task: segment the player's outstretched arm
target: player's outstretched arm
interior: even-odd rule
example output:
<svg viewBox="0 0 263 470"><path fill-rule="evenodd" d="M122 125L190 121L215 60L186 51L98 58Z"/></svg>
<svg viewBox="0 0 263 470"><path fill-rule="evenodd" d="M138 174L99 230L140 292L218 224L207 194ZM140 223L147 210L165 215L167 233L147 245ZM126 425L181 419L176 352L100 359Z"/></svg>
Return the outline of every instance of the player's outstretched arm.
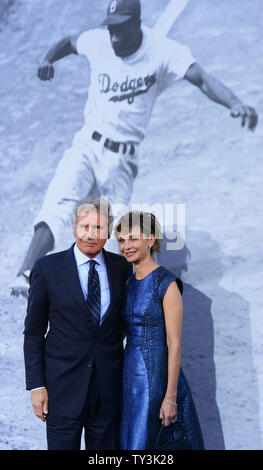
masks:
<svg viewBox="0 0 263 470"><path fill-rule="evenodd" d="M258 117L254 108L243 103L232 91L216 78L205 71L198 63L193 63L186 73L184 78L199 88L208 98L228 108L232 117L241 117L241 124L243 128L247 122L248 129L253 130L256 128Z"/></svg>
<svg viewBox="0 0 263 470"><path fill-rule="evenodd" d="M51 80L54 76L54 67L52 64L56 61L61 59L71 54L78 54L76 46L77 40L79 35L73 35L64 38L51 47L38 69L37 73L40 80Z"/></svg>

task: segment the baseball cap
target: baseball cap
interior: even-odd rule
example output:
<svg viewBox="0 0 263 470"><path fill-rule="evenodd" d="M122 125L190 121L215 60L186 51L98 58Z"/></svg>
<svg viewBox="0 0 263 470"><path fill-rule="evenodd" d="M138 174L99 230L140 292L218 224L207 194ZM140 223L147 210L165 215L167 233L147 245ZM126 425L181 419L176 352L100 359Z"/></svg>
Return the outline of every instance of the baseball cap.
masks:
<svg viewBox="0 0 263 470"><path fill-rule="evenodd" d="M103 26L110 25L114 25L122 23L128 20L133 17L137 17L140 18L141 13L141 9L140 0L111 0L107 10L107 16L101 25Z"/></svg>

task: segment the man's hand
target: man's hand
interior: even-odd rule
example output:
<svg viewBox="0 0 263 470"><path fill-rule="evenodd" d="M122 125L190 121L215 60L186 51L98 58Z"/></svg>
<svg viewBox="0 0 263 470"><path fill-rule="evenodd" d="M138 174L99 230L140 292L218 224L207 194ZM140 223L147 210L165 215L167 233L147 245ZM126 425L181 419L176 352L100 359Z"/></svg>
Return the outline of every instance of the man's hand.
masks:
<svg viewBox="0 0 263 470"><path fill-rule="evenodd" d="M46 417L44 416L48 414L48 393L46 388L45 388L37 390L33 390L31 393L31 400L34 411L36 416L44 422L46 421Z"/></svg>
<svg viewBox="0 0 263 470"><path fill-rule="evenodd" d="M61 59L71 54L78 54L77 49L77 43L79 34L75 34L64 38L56 43L48 52L44 58L43 62L40 65L38 69L38 75L39 79L44 81L51 80L54 76L54 67L52 64L56 61Z"/></svg>
<svg viewBox="0 0 263 470"><path fill-rule="evenodd" d="M39 66L38 71L38 75L39 79L45 81L53 79L54 75L54 69L53 65L48 62L45 61Z"/></svg>
<svg viewBox="0 0 263 470"><path fill-rule="evenodd" d="M235 118L237 117L241 117L241 124L243 128L247 122L247 128L252 131L255 130L258 121L258 117L256 112L255 109L240 102L232 106L230 112L231 116Z"/></svg>
<svg viewBox="0 0 263 470"><path fill-rule="evenodd" d="M241 117L241 124L243 128L246 123L249 130L253 131L256 127L258 119L256 111L251 107L246 105L236 97L234 93L219 80L208 73L195 61L189 68L184 77L188 81L199 88L208 98L228 108L232 117Z"/></svg>

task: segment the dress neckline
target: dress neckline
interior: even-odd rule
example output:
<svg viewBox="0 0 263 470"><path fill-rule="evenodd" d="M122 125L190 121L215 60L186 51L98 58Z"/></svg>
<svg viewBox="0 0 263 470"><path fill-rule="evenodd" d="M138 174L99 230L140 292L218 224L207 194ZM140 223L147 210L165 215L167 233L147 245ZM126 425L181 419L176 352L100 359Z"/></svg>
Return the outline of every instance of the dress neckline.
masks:
<svg viewBox="0 0 263 470"><path fill-rule="evenodd" d="M136 277L136 273L134 273L134 279L139 282L142 281L148 277L154 272L160 268L162 267L160 266L159 266L153 270L147 275L141 279L137 279Z"/></svg>

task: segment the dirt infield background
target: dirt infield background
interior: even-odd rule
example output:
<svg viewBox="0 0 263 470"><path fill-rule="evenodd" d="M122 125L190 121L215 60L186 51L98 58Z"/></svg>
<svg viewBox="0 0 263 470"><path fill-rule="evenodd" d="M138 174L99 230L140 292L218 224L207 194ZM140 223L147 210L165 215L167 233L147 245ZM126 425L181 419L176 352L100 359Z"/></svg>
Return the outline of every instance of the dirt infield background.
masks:
<svg viewBox="0 0 263 470"><path fill-rule="evenodd" d="M263 133L261 117L263 105L262 75L263 25L262 0L191 0L171 31L170 36L188 45L199 62L236 92L247 103L256 107L260 118L257 131L253 134L241 128L239 120L231 119L227 110L209 101L197 89L182 81L161 96L156 106L140 156L140 169L134 189L133 202L186 204L186 245L188 250L161 260L171 268L175 266L185 283L183 349L182 366L192 389L206 443L208 449L262 449L263 415L261 403L263 398L262 337L262 139ZM0 107L0 168L1 213L0 228L1 283L0 288L0 330L1 380L0 449L45 449L45 427L33 414L30 403L30 393L25 391L22 344L26 301L9 297L8 286L15 275L32 234L32 221L42 202L46 189L64 150L70 145L74 134L83 124L83 109L87 96L89 80L89 67L86 58L71 56L57 64L55 79L49 83L40 82L35 75L38 63L52 44L63 36L98 25L105 14L106 0L89 1L85 0L2 0L0 8ZM153 27L168 1L142 0L143 20L148 25ZM70 230L60 248L68 247L71 240Z"/></svg>

